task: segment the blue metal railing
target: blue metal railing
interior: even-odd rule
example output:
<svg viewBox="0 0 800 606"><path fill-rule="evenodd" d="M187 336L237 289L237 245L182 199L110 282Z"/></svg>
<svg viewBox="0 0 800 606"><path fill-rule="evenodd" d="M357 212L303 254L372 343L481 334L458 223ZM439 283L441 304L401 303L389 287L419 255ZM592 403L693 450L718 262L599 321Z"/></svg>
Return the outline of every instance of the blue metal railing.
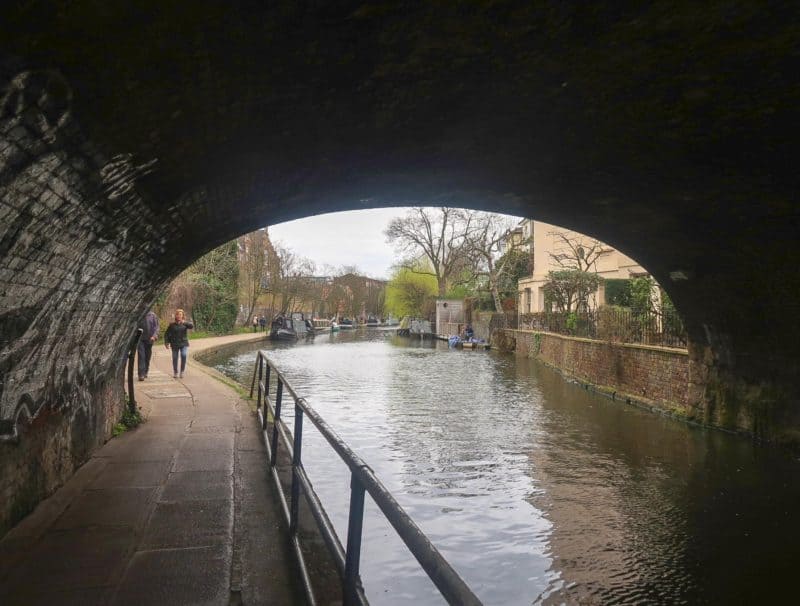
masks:
<svg viewBox="0 0 800 606"><path fill-rule="evenodd" d="M272 476L279 493L283 512L289 526L290 538L299 566L307 598L312 605L317 603L302 551L298 532L299 506L302 491L324 541L335 562L342 584L344 606L368 605L360 577L360 558L365 494L369 494L445 599L450 603L467 606L480 605L480 601L388 491L365 462L352 450L305 400L298 396L263 351L258 351L250 393L252 399L257 385L257 409ZM349 468L351 473L351 493L346 550L343 546L306 474L301 460L303 423L306 416ZM276 467L278 448L282 441L292 463L290 498L288 502ZM282 418L284 392L288 393L294 404L294 434L292 440ZM270 387L274 378L274 404L270 396Z"/></svg>

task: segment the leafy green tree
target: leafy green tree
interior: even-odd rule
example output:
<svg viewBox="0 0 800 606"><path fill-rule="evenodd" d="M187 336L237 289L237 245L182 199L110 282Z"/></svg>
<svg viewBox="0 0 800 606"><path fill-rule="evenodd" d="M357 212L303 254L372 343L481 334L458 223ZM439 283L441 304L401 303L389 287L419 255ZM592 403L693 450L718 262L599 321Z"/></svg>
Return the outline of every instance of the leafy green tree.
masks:
<svg viewBox="0 0 800 606"><path fill-rule="evenodd" d="M405 267L397 267L387 286L385 308L388 313L398 317L407 316L423 316L430 301L436 298L439 289L436 277L428 273L421 273Z"/></svg>
<svg viewBox="0 0 800 606"><path fill-rule="evenodd" d="M631 283L631 279L605 279L604 283L605 287L605 304L610 306L627 307L631 307L632 303Z"/></svg>
<svg viewBox="0 0 800 606"><path fill-rule="evenodd" d="M235 323L238 305L238 284L239 270L237 256L238 245L236 241L231 241L209 252L193 263L172 282L164 299L162 319L170 321L175 308L184 308L198 330L219 334L231 332Z"/></svg>
<svg viewBox="0 0 800 606"><path fill-rule="evenodd" d="M641 315L652 311L656 311L655 306L657 284L653 278L647 276L630 279L630 306L634 314Z"/></svg>

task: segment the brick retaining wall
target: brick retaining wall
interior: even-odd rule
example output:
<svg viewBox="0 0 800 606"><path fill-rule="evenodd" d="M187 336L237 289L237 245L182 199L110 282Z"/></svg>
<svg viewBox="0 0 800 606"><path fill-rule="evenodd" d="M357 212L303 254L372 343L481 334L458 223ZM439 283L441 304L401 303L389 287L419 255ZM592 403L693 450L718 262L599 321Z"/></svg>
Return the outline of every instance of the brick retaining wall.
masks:
<svg viewBox="0 0 800 606"><path fill-rule="evenodd" d="M595 386L601 391L687 417L692 416L689 395L689 356L686 350L629 344L613 343L531 331L504 331L509 338L494 340L504 349L512 348L510 341L514 341L513 347L518 355L536 358L578 380Z"/></svg>

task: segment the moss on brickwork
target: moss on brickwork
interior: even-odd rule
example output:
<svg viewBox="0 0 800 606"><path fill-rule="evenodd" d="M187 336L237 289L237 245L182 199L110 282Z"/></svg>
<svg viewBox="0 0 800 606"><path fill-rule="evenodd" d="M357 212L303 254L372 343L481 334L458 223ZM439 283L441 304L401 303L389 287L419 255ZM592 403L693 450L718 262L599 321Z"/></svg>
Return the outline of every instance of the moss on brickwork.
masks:
<svg viewBox="0 0 800 606"><path fill-rule="evenodd" d="M701 425L748 434L759 440L800 450L799 412L792 405L792 395L768 382L756 386L728 373L721 376L707 347L689 354L671 352L662 348L633 347L537 332L508 330L516 334L515 340L499 331L496 337L500 343L516 343L519 350L600 393ZM704 371L694 373L703 377L702 383L696 383L689 390L688 379L692 363L703 365ZM680 394L679 398L669 398L670 394ZM693 391L700 392L701 396L693 395ZM541 349L542 342L548 345Z"/></svg>
<svg viewBox="0 0 800 606"><path fill-rule="evenodd" d="M789 397L785 392L770 384L752 385L732 377L722 382L715 376L706 387L706 396L705 423L736 431L744 431L758 439L770 442L789 444L795 441L796 428L791 424L791 416L793 412L787 404Z"/></svg>

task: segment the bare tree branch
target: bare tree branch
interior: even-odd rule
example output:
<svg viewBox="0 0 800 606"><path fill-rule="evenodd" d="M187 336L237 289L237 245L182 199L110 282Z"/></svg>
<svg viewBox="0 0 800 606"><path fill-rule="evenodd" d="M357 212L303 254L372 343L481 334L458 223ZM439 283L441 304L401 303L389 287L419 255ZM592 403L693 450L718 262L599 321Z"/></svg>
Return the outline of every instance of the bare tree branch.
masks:
<svg viewBox="0 0 800 606"><path fill-rule="evenodd" d="M432 208L414 207L405 216L393 219L385 231L388 242L394 244L398 253L410 259L426 258L430 265L430 272L436 277L440 296L445 294L450 283L454 280L456 272L462 262L460 258L464 242L471 228L471 214L460 210L447 207ZM402 266L418 273L426 273L419 270L418 264L412 264L406 261Z"/></svg>

